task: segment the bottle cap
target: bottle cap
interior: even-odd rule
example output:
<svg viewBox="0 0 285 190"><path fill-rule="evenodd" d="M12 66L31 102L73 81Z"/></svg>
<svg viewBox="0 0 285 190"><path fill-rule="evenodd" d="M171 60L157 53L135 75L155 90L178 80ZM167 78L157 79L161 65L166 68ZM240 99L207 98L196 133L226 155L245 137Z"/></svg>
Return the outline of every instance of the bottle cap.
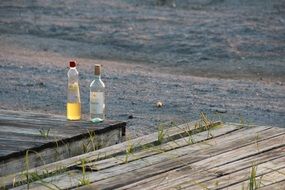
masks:
<svg viewBox="0 0 285 190"><path fill-rule="evenodd" d="M97 64L95 64L95 69L94 74L96 75L100 75L101 73L101 65Z"/></svg>
<svg viewBox="0 0 285 190"><path fill-rule="evenodd" d="M76 67L76 62L75 61L71 61L70 60L69 65L71 68Z"/></svg>

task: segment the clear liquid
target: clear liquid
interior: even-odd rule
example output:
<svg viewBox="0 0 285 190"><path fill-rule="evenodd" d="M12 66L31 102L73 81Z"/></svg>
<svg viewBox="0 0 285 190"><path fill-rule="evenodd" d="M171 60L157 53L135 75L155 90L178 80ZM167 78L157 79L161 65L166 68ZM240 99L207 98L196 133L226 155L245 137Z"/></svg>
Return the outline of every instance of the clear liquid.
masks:
<svg viewBox="0 0 285 190"><path fill-rule="evenodd" d="M105 118L105 109L104 96L104 92L90 92L90 120L96 119L98 118L104 120Z"/></svg>
<svg viewBox="0 0 285 190"><path fill-rule="evenodd" d="M81 103L67 103L67 119L70 120L80 120L81 118Z"/></svg>

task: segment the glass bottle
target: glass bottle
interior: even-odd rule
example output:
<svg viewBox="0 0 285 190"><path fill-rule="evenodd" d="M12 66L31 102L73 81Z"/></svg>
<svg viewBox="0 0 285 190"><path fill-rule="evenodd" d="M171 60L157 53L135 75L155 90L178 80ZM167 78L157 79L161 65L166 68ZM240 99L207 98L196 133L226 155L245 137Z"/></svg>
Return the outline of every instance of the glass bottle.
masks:
<svg viewBox="0 0 285 190"><path fill-rule="evenodd" d="M94 76L94 80L91 82L90 87L90 120L94 122L99 122L104 120L105 118L105 85L101 79L101 65L95 64Z"/></svg>
<svg viewBox="0 0 285 190"><path fill-rule="evenodd" d="M67 119L70 120L80 120L81 118L81 103L80 99L79 80L79 74L76 68L76 62L71 60L69 64L70 68L67 74L68 76L68 80L67 99Z"/></svg>

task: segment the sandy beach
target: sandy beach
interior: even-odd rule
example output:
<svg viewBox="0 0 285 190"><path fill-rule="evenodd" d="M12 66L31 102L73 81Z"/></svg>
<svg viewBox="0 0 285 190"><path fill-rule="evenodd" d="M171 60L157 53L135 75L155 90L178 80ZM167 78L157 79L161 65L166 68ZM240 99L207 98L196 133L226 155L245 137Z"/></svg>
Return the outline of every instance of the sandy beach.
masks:
<svg viewBox="0 0 285 190"><path fill-rule="evenodd" d="M218 0L199 0L131 1L127 0L107 1L86 1L82 2L62 0L57 2L40 0L32 1L0 1L0 109L19 110L65 115L67 74L69 60L76 60L79 64L82 111L84 118L88 118L89 108L89 86L92 80L94 64L103 64L102 78L107 87L106 99L107 107L107 118L127 121L129 134L136 136L153 132L162 124L169 125L199 119L200 112L206 113L211 119L218 120L285 127L285 1L254 0L250 1ZM165 104L160 109L155 106L157 101L161 101Z"/></svg>

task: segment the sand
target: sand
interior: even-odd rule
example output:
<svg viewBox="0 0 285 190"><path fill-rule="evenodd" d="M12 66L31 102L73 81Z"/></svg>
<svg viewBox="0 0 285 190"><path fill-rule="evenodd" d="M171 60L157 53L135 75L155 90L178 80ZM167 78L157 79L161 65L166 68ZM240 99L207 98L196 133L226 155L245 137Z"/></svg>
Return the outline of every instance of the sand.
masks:
<svg viewBox="0 0 285 190"><path fill-rule="evenodd" d="M158 125L185 122L198 119L200 112L205 112L211 119L218 120L284 127L285 115L285 1L254 0L250 1L217 0L175 1L130 1L126 0L102 1L86 1L82 2L66 1L2 1L0 5L0 109L21 110L65 115L67 72L68 60L75 59L79 64L82 105L84 117L88 118L89 106L89 85L92 80L93 64L98 63L104 65L102 78L106 85L107 117L111 119L127 120L129 133L134 136L145 134L155 131ZM158 101L162 101L163 105L160 109L155 106Z"/></svg>

